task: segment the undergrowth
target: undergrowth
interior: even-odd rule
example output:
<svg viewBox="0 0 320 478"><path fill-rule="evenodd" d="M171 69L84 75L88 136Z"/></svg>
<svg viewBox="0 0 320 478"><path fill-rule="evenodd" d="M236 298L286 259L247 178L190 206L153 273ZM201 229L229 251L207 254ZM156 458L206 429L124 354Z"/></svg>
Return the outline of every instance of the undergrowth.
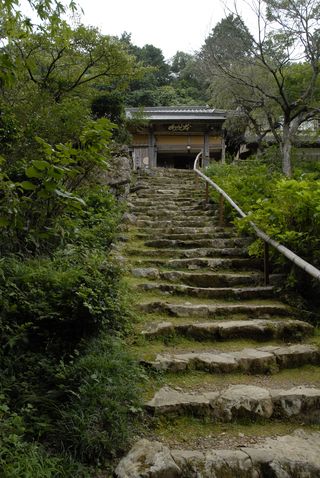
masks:
<svg viewBox="0 0 320 478"><path fill-rule="evenodd" d="M296 165L293 178L287 178L282 175L278 163L269 152L262 158L229 164L214 164L210 166L208 173L218 185L224 189L248 216L240 219L230 205L226 203L226 217L235 224L240 231L251 235L255 239L248 250L250 254L259 257L263 255L263 244L261 240L257 239L249 223L252 221L266 233L318 268L320 268L320 168L316 161L312 166L308 162L308 172L304 172L304 163ZM317 282L301 270L296 267L279 253L272 249L271 256L274 270L287 273L286 291L293 294L297 288L310 307L317 311L320 306L318 299L320 290ZM213 201L218 202L218 193L212 193ZM306 306L301 300L299 304L302 308Z"/></svg>
<svg viewBox="0 0 320 478"><path fill-rule="evenodd" d="M0 397L0 476L18 478L69 477L74 476L85 477L96 476L97 467L107 468L115 457L122 453L140 421L140 390L144 377L139 367L126 351L123 339L129 332L134 318L129 311L131 299L123 282L119 265L112 259L110 246L115 238L122 213L122 209L105 186L96 186L87 191L84 196L86 206L80 214L66 213L58 219L64 234L60 246L52 249L50 254L31 256L9 254L0 260L0 363L2 375Z"/></svg>

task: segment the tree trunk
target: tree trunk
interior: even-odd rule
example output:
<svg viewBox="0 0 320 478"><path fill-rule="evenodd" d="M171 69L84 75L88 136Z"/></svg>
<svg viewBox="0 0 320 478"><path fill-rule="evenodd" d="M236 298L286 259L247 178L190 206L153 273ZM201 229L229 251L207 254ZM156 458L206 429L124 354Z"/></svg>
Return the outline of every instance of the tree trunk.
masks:
<svg viewBox="0 0 320 478"><path fill-rule="evenodd" d="M291 142L290 125L288 124L284 124L283 128L282 147L282 170L285 175L286 176L290 178L291 178L292 174L291 156L292 140Z"/></svg>

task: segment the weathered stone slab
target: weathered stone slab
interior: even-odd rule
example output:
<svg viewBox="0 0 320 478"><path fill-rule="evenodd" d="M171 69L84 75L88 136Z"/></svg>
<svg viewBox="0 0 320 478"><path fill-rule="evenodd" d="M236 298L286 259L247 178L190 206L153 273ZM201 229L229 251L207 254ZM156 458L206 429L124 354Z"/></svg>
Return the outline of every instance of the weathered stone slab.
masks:
<svg viewBox="0 0 320 478"><path fill-rule="evenodd" d="M277 347L265 347L257 349L245 349L226 353L214 351L206 352L196 352L176 354L158 354L154 362L144 361L143 363L159 370L163 370L174 371L192 369L208 371L214 373L222 373L243 372L255 374L258 373L274 373L281 369L301 366L307 364L314 364L320 362L319 350L316 346L299 344L292 346L281 346L282 356L286 356L286 361L282 360L278 361L277 351ZM287 349L287 354L284 353Z"/></svg>
<svg viewBox="0 0 320 478"><path fill-rule="evenodd" d="M161 284L155 282L151 284L150 283L140 284L136 287L140 290L153 290L160 293L169 293L172 295L184 295L194 297L207 299L216 298L220 298L225 299L230 298L239 300L240 299L244 300L270 298L273 297L273 287L243 287L233 288L195 287L182 284Z"/></svg>
<svg viewBox="0 0 320 478"><path fill-rule="evenodd" d="M295 345L278 347L276 346L267 346L258 349L265 352L270 352L274 354L277 360L277 362L280 368L291 368L300 366L302 362L303 363L315 364L319 364L320 360L320 352L318 347L313 345L305 344L297 344Z"/></svg>
<svg viewBox="0 0 320 478"><path fill-rule="evenodd" d="M272 390L271 393L274 406L274 415L280 418L290 418L298 416L311 423L320 423L320 398L319 389L300 386L299 387L295 387L289 390Z"/></svg>
<svg viewBox="0 0 320 478"><path fill-rule="evenodd" d="M270 392L266 389L261 387L244 385L238 385L227 388L227 390L221 393L218 399L211 402L211 405L214 410L214 415L218 420L229 421L239 418L247 418L254 419L258 417L262 417L267 419L271 417L273 413L273 404Z"/></svg>
<svg viewBox="0 0 320 478"><path fill-rule="evenodd" d="M273 438L267 438L263 444L252 448L244 447L237 450L211 450L207 451L187 450L170 450L159 442L153 442L145 440L141 440L134 446L126 457L121 460L115 472L117 478L246 478L320 478L320 432L306 433L299 430L290 435Z"/></svg>
<svg viewBox="0 0 320 478"><path fill-rule="evenodd" d="M296 337L300 339L302 335L305 336L312 335L314 328L309 324L305 322L297 320L284 320L278 319L274 320L254 319L249 320L213 321L210 322L182 323L173 324L167 321L156 323L150 323L142 333L145 337L154 338L175 334L181 335L199 340L228 340L237 338L250 338L260 340L283 338L289 338L293 339Z"/></svg>
<svg viewBox="0 0 320 478"><path fill-rule="evenodd" d="M197 272L177 271L171 270L173 271L166 271L160 272L160 278L172 282L180 282L191 286L208 287L230 287L236 285L246 285L259 283L262 279L262 275L258 273L233 273Z"/></svg>
<svg viewBox="0 0 320 478"><path fill-rule="evenodd" d="M141 310L147 313L161 313L176 317L214 317L218 315L246 314L257 318L262 315L272 314L275 315L287 315L290 310L286 305L279 303L251 304L253 303L231 303L211 305L206 303L200 304L188 304L178 303L178 304L160 301L141 304L139 306Z"/></svg>
<svg viewBox="0 0 320 478"><path fill-rule="evenodd" d="M168 267L173 268L184 269L196 266L200 268L205 268L213 270L217 270L222 268L229 269L227 268L250 267L248 266L254 267L258 262L250 258L185 258L187 259L181 258L183 259L178 259L168 260L167 263ZM199 240L202 240L200 236ZM202 239L205 240L205 238Z"/></svg>
<svg viewBox="0 0 320 478"><path fill-rule="evenodd" d="M160 442L153 442L143 439L136 443L127 456L122 459L115 471L116 476L123 478L176 478L181 477L181 473L172 456L169 449Z"/></svg>
<svg viewBox="0 0 320 478"><path fill-rule="evenodd" d="M219 393L212 393L209 398L208 394L192 393L187 393L179 392L169 387L162 387L155 395L151 401L146 404L146 408L159 414L183 414L185 413L199 416L210 414L211 408L210 403L210 397L212 401L219 396Z"/></svg>
<svg viewBox="0 0 320 478"><path fill-rule="evenodd" d="M156 268L135 268L131 270L132 275L136 277L148 278L151 279L158 279L159 277L159 270Z"/></svg>

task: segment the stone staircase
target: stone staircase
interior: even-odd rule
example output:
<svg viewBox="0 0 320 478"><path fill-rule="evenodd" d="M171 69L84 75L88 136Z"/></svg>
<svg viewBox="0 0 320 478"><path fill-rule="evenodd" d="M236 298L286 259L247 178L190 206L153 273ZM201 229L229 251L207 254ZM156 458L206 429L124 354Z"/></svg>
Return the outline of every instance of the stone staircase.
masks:
<svg viewBox="0 0 320 478"><path fill-rule="evenodd" d="M150 384L146 394L145 408L150 417L150 434L140 439L117 467L116 474L119 478L173 478L177 477L254 478L320 477L320 378L319 373L320 353L314 328L299 318L298 313L277 299L273 284L282 277L272 277L271 286L264 286L260 263L246 254L248 239L239 236L232 227L218 227L215 207L204 203L203 185L197 184L194 171L159 169L141 174L129 199L130 214L126 214L130 224L124 249L130 274L128 280L136 295L136 311L141 318L132 350L150 373Z"/></svg>

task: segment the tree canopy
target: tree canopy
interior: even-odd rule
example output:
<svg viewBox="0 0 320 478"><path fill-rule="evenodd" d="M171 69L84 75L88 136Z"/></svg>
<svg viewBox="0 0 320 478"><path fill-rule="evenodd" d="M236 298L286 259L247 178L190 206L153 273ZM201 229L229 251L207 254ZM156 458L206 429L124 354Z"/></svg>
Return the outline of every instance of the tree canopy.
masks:
<svg viewBox="0 0 320 478"><path fill-rule="evenodd" d="M320 10L317 0L292 0L286 1L252 0L251 5L256 17L256 30L249 33L237 11L223 19L214 29L202 48L200 56L215 100L221 90L224 105L238 105L248 117L255 130L259 129L262 136L270 131L281 146L283 161L283 171L287 176L291 176L291 147L300 125L306 121L319 115L318 103L320 94L319 69L320 48L319 33ZM234 26L234 37L229 33Z"/></svg>

